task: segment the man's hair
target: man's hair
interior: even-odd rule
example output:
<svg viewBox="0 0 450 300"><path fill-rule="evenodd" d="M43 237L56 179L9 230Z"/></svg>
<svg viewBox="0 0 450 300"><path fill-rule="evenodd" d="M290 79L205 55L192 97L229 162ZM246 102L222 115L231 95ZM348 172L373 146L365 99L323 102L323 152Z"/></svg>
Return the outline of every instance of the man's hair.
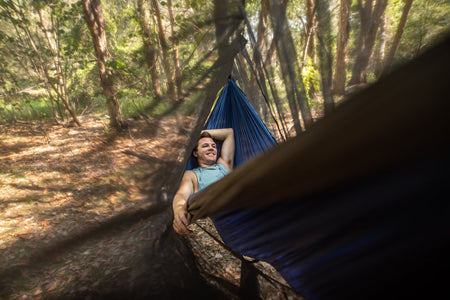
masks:
<svg viewBox="0 0 450 300"><path fill-rule="evenodd" d="M215 141L211 134L207 132L202 132L198 139L197 138L197 142L195 146L194 147L193 152L194 152L198 150L198 141L203 138L207 137L213 139Z"/></svg>

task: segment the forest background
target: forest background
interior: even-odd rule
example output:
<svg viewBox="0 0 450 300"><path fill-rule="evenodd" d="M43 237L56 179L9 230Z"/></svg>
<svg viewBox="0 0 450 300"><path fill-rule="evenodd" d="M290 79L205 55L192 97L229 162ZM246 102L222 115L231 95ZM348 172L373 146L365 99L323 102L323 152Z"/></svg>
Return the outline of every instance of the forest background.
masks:
<svg viewBox="0 0 450 300"><path fill-rule="evenodd" d="M278 141L283 141L306 130L317 120L330 113L345 99L449 36L450 26L450 2L445 0L328 0L282 1L272 0L250 1L218 0L159 1L155 0L9 1L0 0L0 201L0 234L1 264L0 296L15 298L46 298L50 295L76 296L114 290L119 281L136 283L150 261L176 260L171 257L138 257L140 243L148 253L144 242L156 238L148 232L163 232L169 216L162 217L163 221L136 224L136 215L147 217L149 200L156 199L167 206L183 168L194 136L204 122L219 91L231 74ZM217 265L224 272L210 271L239 285L239 266L230 267L228 254L209 253L206 249L218 247L200 237L200 245L192 246L196 255ZM129 227L110 235L118 220ZM69 255L63 251L80 245L80 239L84 245ZM266 291L266 298L281 296L277 293Z"/></svg>
<svg viewBox="0 0 450 300"><path fill-rule="evenodd" d="M0 123L12 123L19 121L51 119L59 123L69 121L81 126L78 116L89 113L102 113L108 118L112 127L120 128L126 118L138 115L157 118L174 112L184 115L192 115L202 98L202 93L195 93L208 78L214 63L223 52L223 48L237 35L242 34L247 41L244 49L237 55L232 71L227 71L236 79L264 120L269 120L270 111L278 119L286 137L289 125L293 121L295 135L306 128L313 122L312 109L321 115L332 110L345 94L375 81L397 65L412 59L434 44L448 35L450 4L444 0L317 1L317 6L313 0L299 1L142 1L1 1L0 52Z"/></svg>

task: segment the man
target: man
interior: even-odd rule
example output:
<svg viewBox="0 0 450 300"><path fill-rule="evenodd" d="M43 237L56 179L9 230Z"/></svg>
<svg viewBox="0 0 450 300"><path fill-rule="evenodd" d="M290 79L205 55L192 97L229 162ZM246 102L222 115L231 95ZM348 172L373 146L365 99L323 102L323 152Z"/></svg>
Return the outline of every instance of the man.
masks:
<svg viewBox="0 0 450 300"><path fill-rule="evenodd" d="M202 131L201 135L193 151L193 155L197 158L198 168L186 171L184 174L178 190L173 201L173 209L174 217L173 226L175 231L180 234L188 234L192 232L188 229L191 217L187 210L187 205L189 197L228 174L233 168L235 149L234 131L230 128L223 129L214 129ZM217 160L217 150L215 140L222 141L221 155Z"/></svg>

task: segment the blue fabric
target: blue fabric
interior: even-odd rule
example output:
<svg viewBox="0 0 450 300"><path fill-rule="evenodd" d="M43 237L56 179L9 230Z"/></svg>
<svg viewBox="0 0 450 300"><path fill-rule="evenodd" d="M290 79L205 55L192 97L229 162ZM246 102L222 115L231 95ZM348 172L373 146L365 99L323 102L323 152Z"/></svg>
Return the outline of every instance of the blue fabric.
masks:
<svg viewBox="0 0 450 300"><path fill-rule="evenodd" d="M233 79L229 79L210 116L205 129L233 128L235 136L235 147L234 168L254 157L269 149L277 144L275 140ZM226 244L233 247L232 239L237 234L245 234L246 226L241 226L241 222L245 222L249 220L249 215L256 214L257 216L259 209L249 210L228 211L211 217L217 230ZM246 255L250 253L240 248L241 254ZM222 144L218 143L218 150L219 152ZM255 253L254 258L260 258Z"/></svg>
<svg viewBox="0 0 450 300"><path fill-rule="evenodd" d="M415 292L428 294L431 287L447 284L449 265L448 253L450 240L450 206L447 200L450 188L445 178L450 162L448 158L443 160L429 159L406 168L362 180L351 185L320 192L301 199L283 199L281 203L243 211L228 212L212 218L223 240L231 249L244 255L268 262L277 269L287 282L300 294L309 300L360 299L402 299L412 284Z"/></svg>
<svg viewBox="0 0 450 300"><path fill-rule="evenodd" d="M233 128L235 133L236 149L234 161L234 166L238 166L249 159L276 145L276 141L270 133L256 112L250 104L243 93L232 79L229 79L210 116L205 129ZM187 171L197 167L196 158L192 156L187 167ZM221 143L217 142L218 152L218 158L220 155Z"/></svg>
<svg viewBox="0 0 450 300"><path fill-rule="evenodd" d="M196 175L197 177L199 191L203 190L206 187L215 182L219 180L229 173L229 170L223 165L219 163L209 167L199 167L192 170Z"/></svg>
<svg viewBox="0 0 450 300"><path fill-rule="evenodd" d="M309 300L362 299L402 299L414 286L413 294L428 295L434 287L448 285L449 259L445 259L450 251L450 207L448 197L450 190L447 173L450 166L449 149L442 149L441 153L431 157L426 157L407 166L402 166L347 185L317 192L301 199L280 199L280 203L246 210L227 211L211 218L224 242L233 250L247 256L267 262L274 266L294 289ZM235 166L276 145L274 140L233 80L229 80L211 115L206 128L234 128L236 144Z"/></svg>

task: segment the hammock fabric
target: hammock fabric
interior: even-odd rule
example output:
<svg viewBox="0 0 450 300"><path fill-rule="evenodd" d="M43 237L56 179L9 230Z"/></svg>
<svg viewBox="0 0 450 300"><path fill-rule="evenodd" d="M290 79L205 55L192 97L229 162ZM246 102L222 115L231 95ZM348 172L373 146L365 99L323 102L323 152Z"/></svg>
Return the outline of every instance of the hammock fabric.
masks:
<svg viewBox="0 0 450 300"><path fill-rule="evenodd" d="M237 148L235 160L237 164L269 148L274 148L241 165L223 179L205 189L189 202L189 210L195 218L211 216L224 242L232 249L244 255L267 262L274 266L295 290L308 299L403 299L407 297L431 297L445 292L449 282L450 254L450 188L448 172L450 164L448 80L450 76L450 40L387 77L340 106L334 114L318 122L307 132L279 146L259 140L271 140L260 122L233 81L229 81L212 114L207 128L233 127L236 133ZM242 138L251 139L250 143L243 144ZM248 150L255 145L257 151Z"/></svg>
<svg viewBox="0 0 450 300"><path fill-rule="evenodd" d="M206 124L205 129L233 128L235 135L235 144L236 148L235 152L234 167L238 166L243 163L272 147L276 145L276 142L256 112L248 101L243 93L236 84L233 79L229 79L227 84L224 88ZM192 156L187 168L189 171L197 166L195 158ZM217 143L219 157L220 155L221 142Z"/></svg>

